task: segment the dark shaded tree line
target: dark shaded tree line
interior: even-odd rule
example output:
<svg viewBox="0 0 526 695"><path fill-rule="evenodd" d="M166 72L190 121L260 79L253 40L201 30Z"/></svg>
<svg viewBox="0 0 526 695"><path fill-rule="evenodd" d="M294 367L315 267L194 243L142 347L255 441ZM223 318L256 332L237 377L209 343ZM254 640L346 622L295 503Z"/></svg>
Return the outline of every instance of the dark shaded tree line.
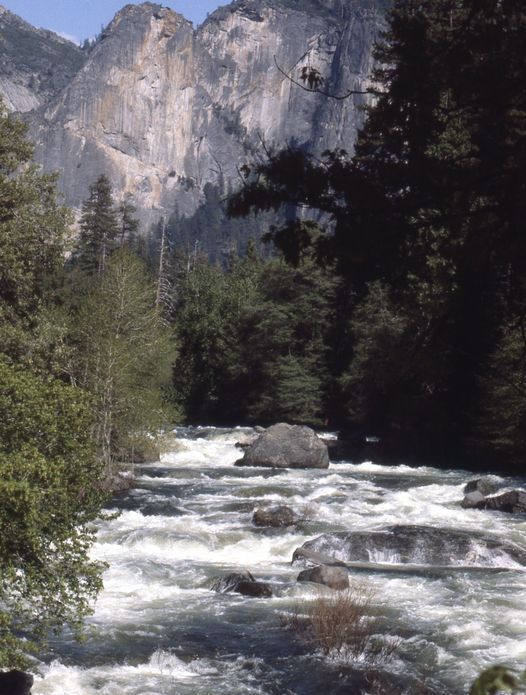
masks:
<svg viewBox="0 0 526 695"><path fill-rule="evenodd" d="M174 271L174 318L179 347L179 355L174 374L174 383L188 418L194 422L213 422L227 424L246 422L270 423L279 420L322 425L326 416L329 361L329 334L332 323L337 282L333 275L305 259L296 269L278 258L263 259L253 242L243 258L233 252L226 267L211 263L202 255L176 257Z"/></svg>
<svg viewBox="0 0 526 695"><path fill-rule="evenodd" d="M351 429L376 432L397 451L449 459L453 455L481 457L510 464L522 462L526 432L525 351L525 142L526 104L524 42L526 35L526 12L519 1L438 0L433 3L398 0L388 14L388 30L376 50L375 99L351 156L343 150L327 152L321 161L295 149L283 150L253 169L246 186L229 201L232 216L296 205L308 220L308 211L325 213L332 223L315 234L302 222L291 223L273 232L273 240L292 262L301 250L309 247L320 263L334 263L345 288L348 311L340 315L348 353L340 359L340 422Z"/></svg>

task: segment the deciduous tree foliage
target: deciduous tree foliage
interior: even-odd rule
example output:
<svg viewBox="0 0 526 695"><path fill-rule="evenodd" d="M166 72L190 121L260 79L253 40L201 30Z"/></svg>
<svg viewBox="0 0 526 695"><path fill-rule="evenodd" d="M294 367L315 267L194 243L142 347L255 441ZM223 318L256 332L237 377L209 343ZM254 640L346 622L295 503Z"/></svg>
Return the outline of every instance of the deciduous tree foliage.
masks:
<svg viewBox="0 0 526 695"><path fill-rule="evenodd" d="M100 512L102 497L99 484L101 470L90 438L91 412L86 395L79 390L57 381L37 376L0 358L0 666L11 666L24 661L23 654L32 646L21 640L22 635L41 641L51 629L60 630L67 626L79 628L101 586L101 565L89 560L89 550L94 538L92 523Z"/></svg>
<svg viewBox="0 0 526 695"><path fill-rule="evenodd" d="M155 304L155 284L149 277L144 265L129 249L123 248L114 252L101 275L97 276L74 317L72 335L75 348L69 369L74 382L92 395L94 424L93 433L100 454L108 467L112 459L133 447L141 437L163 424L168 414L163 388L170 384L172 364L175 356L175 343Z"/></svg>
<svg viewBox="0 0 526 695"><path fill-rule="evenodd" d="M100 566L90 561L89 550L94 537L90 526L101 508L100 471L90 438L91 412L85 393L53 378L55 361L50 347L55 339L51 326L49 301L55 274L63 262L69 213L57 204L53 177L41 175L30 161L32 148L24 138L26 128L10 116L0 115L0 667L21 664L32 645L26 638L39 643L51 629L78 628L100 586Z"/></svg>

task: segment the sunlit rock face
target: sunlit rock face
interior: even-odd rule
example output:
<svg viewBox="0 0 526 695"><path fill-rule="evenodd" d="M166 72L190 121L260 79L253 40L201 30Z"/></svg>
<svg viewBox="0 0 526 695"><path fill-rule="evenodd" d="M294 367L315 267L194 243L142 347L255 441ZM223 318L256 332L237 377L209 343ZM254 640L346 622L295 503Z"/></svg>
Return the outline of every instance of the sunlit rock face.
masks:
<svg viewBox="0 0 526 695"><path fill-rule="evenodd" d="M307 92L287 78L284 72L298 79L302 67L315 68L324 79L322 89L339 97L350 90L363 91L370 83L373 43L381 29L384 15L380 0L309 2L290 0L243 0L216 11L196 30L182 16L157 4L128 5L119 12L90 53L87 62L61 94L32 118L32 135L38 144L37 157L47 170L60 171L60 184L68 204L78 208L87 195L88 187L102 172L108 175L119 194L132 194L145 224L177 210L189 215L200 202L205 183L236 184L240 165L263 156L267 150L294 144L319 152L339 145L351 150L362 117L363 95L340 99Z"/></svg>

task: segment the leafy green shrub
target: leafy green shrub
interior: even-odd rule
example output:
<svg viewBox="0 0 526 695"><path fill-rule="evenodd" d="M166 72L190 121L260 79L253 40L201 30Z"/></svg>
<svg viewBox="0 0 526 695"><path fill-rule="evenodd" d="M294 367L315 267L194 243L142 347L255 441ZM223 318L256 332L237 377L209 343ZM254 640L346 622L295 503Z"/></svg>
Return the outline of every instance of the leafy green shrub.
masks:
<svg viewBox="0 0 526 695"><path fill-rule="evenodd" d="M36 643L43 641L49 630L59 631L67 626L80 630L82 618L91 612L90 605L101 587L101 565L89 560L89 552L94 536L91 524L98 516L103 496L100 490L101 468L95 456L90 436L91 412L86 394L59 381L39 377L0 358L0 667L22 665L30 644L19 636L28 636Z"/></svg>
<svg viewBox="0 0 526 695"><path fill-rule="evenodd" d="M526 685L526 671L519 677L506 667L501 665L496 665L483 671L476 679L473 683L469 691L470 695L494 695L501 692L518 692L519 687Z"/></svg>

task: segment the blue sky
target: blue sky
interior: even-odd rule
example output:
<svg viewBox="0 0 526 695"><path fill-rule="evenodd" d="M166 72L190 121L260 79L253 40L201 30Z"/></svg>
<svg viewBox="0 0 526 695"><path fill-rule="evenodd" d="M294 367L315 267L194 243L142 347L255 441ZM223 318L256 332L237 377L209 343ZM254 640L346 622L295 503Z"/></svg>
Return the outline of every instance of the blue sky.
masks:
<svg viewBox="0 0 526 695"><path fill-rule="evenodd" d="M94 36L112 19L115 13L132 0L0 0L0 4L35 26L49 29L77 41ZM228 4L229 0L165 0L159 4L170 7L182 14L195 24L201 23L205 18L207 13L211 12L220 5Z"/></svg>

